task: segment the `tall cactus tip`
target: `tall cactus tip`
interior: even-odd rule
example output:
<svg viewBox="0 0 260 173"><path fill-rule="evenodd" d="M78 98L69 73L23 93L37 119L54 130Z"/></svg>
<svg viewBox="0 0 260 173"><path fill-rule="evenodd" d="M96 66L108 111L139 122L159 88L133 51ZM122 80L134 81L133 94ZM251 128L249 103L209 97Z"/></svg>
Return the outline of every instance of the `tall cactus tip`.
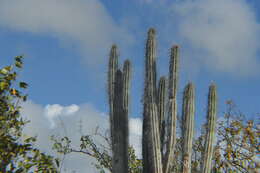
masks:
<svg viewBox="0 0 260 173"><path fill-rule="evenodd" d="M216 89L216 85L214 81L211 81L210 88L215 89Z"/></svg>
<svg viewBox="0 0 260 173"><path fill-rule="evenodd" d="M167 77L166 79L166 76L161 76L159 80L160 81L166 81Z"/></svg>
<svg viewBox="0 0 260 173"><path fill-rule="evenodd" d="M172 49L180 48L180 46L178 45L174 45L173 44Z"/></svg>
<svg viewBox="0 0 260 173"><path fill-rule="evenodd" d="M127 58L124 62L124 65L131 65L131 61L128 59Z"/></svg>
<svg viewBox="0 0 260 173"><path fill-rule="evenodd" d="M195 87L193 83L192 82L188 82L188 83L185 87L183 92L184 96L188 94L190 91L194 91Z"/></svg>
<svg viewBox="0 0 260 173"><path fill-rule="evenodd" d="M116 44L113 44L110 50L110 58L113 58L118 56L118 50Z"/></svg>
<svg viewBox="0 0 260 173"><path fill-rule="evenodd" d="M194 87L194 85L190 80L186 86L189 87Z"/></svg>
<svg viewBox="0 0 260 173"><path fill-rule="evenodd" d="M150 28L148 31L148 36L154 36L156 34L156 30L154 28Z"/></svg>
<svg viewBox="0 0 260 173"><path fill-rule="evenodd" d="M117 47L116 43L115 45L114 43L111 48L112 49L116 49Z"/></svg>

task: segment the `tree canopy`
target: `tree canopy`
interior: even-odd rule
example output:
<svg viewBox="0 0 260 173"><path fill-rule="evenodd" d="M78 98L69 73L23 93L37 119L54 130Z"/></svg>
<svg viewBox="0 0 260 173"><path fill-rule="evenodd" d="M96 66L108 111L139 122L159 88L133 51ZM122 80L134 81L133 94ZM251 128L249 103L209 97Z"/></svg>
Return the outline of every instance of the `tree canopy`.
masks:
<svg viewBox="0 0 260 173"><path fill-rule="evenodd" d="M0 172L9 173L13 173L28 172L32 171L37 172L41 172L45 171L52 172L58 172L59 161L53 157L49 155L42 152L34 146L34 142L38 139L35 137L26 136L23 132L23 128L28 122L23 119L20 113L21 108L20 103L27 100L27 95L23 94L23 90L27 88L28 84L22 81L18 81L18 71L22 69L23 65L23 56L16 56L15 59L14 64L4 67L0 69L0 163Z"/></svg>

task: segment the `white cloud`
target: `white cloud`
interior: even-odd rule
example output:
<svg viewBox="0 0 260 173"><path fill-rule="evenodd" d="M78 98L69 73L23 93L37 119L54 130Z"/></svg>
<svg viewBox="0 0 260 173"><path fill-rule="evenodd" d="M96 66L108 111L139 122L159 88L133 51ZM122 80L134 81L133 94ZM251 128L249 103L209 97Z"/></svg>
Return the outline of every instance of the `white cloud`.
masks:
<svg viewBox="0 0 260 173"><path fill-rule="evenodd" d="M79 110L79 106L78 106L74 104L72 104L72 105L64 107L64 111L63 109L65 115L70 115L78 111Z"/></svg>
<svg viewBox="0 0 260 173"><path fill-rule="evenodd" d="M62 113L63 108L62 106L58 104L50 105L48 104L45 108L45 115L48 117L54 117L61 114L61 111Z"/></svg>
<svg viewBox="0 0 260 173"><path fill-rule="evenodd" d="M189 55L190 56L189 61L196 61L211 70L218 72L225 72L239 76L251 75L259 71L259 60L256 55L260 48L258 42L260 34L260 25L257 21L253 10L245 0L197 0L191 1L187 0L173 4L173 12L175 16L175 22L178 21L177 26L179 32L178 35L181 39L183 43L188 45L191 47Z"/></svg>
<svg viewBox="0 0 260 173"><path fill-rule="evenodd" d="M44 114L48 119L51 124L51 126L49 127L54 128L55 126L55 118L59 116L66 115L70 115L74 114L79 110L79 106L78 106L74 104L73 104L69 106L63 106L58 104L48 105L50 104L46 105L44 110Z"/></svg>
<svg viewBox="0 0 260 173"><path fill-rule="evenodd" d="M142 158L142 142L141 144L142 136L142 122L141 118L130 118L129 121L129 128L130 134L129 134L130 145L132 145L135 149L136 154L138 158Z"/></svg>
<svg viewBox="0 0 260 173"><path fill-rule="evenodd" d="M129 128L131 132L135 134L140 136L141 134L142 136L142 122L140 118L131 118L129 122Z"/></svg>
<svg viewBox="0 0 260 173"><path fill-rule="evenodd" d="M79 146L80 142L80 138L81 134L85 135L94 134L97 126L102 134L106 132L109 126L108 121L108 117L106 114L99 111L94 107L90 104L64 106L57 104L49 105L45 106L37 104L31 101L28 101L22 104L23 108L21 114L27 119L31 121L29 124L27 124L24 130L25 134L32 136L38 135L37 146L44 151L49 153L55 156L56 153L52 151L52 143L50 140L50 135L67 136L72 140L73 147ZM91 173L95 173L97 172L95 168L92 164L94 161L93 159L87 156L80 154L71 154L66 157L63 166L66 172L70 172L74 170L79 173L83 172L87 169ZM138 157L141 157L141 143L142 123L141 119L137 118L130 118L129 121L130 134L129 135L130 140L130 144L134 147L137 153ZM95 142L104 144L98 137ZM50 126L50 122L53 123Z"/></svg>
<svg viewBox="0 0 260 173"><path fill-rule="evenodd" d="M100 63L104 62L109 47L114 43L118 43L121 45L127 45L132 41L132 37L123 27L116 23L99 0L21 0L0 0L0 26L9 28L16 31L21 31L44 34L50 34L60 40L63 45L65 41L76 41L76 43L86 58L86 62L91 66L100 64Z"/></svg>

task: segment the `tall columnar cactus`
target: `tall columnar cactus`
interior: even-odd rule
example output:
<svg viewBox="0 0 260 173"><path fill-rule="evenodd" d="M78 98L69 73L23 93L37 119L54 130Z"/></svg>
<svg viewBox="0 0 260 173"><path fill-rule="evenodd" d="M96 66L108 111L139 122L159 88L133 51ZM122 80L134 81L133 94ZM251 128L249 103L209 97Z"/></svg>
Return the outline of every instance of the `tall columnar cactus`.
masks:
<svg viewBox="0 0 260 173"><path fill-rule="evenodd" d="M123 69L123 73L118 67L118 56L116 50L116 46L112 46L111 51L109 63L108 80L109 95L110 111L110 124L111 130L112 152L112 172L117 173L128 172L128 148L129 144L128 139L128 117L129 95L130 81L131 65L129 60L125 61Z"/></svg>
<svg viewBox="0 0 260 173"><path fill-rule="evenodd" d="M160 137L159 130L158 115L156 101L156 49L155 30L151 28L148 32L148 37L146 45L145 68L145 85L143 103L144 101L143 122L143 136L142 140L143 160L143 173L162 173L162 161L161 156Z"/></svg>
<svg viewBox="0 0 260 173"><path fill-rule="evenodd" d="M213 144L215 136L216 117L217 107L217 98L216 87L213 83L209 88L208 100L207 115L206 135L205 143L204 147L205 147L204 155L203 156L202 173L210 173L212 168L211 167L212 160L213 154Z"/></svg>
<svg viewBox="0 0 260 173"><path fill-rule="evenodd" d="M168 112L168 123L167 129L168 127L168 132L166 150L163 160L164 165L163 166L164 173L170 173L171 171L171 165L176 142L176 133L177 113L177 96L178 78L178 74L179 68L178 70L179 56L179 50L178 46L173 46L171 49L170 61L169 72L168 101L168 107L169 105Z"/></svg>
<svg viewBox="0 0 260 173"><path fill-rule="evenodd" d="M169 74L168 79L161 77L158 84L158 88L156 88L157 81L156 72L156 47L155 30L151 28L148 32L148 36L146 44L145 61L145 77L143 101L143 136L142 140L143 168L143 173L171 173L174 156L174 150L176 146L177 107L177 98L179 62L179 50L178 46L173 46L171 50L169 70ZM116 46L113 45L110 52L108 76L108 85L110 116L110 122L112 145L112 173L128 173L128 123L129 101L130 76L131 72L131 65L129 59L124 62L123 70L118 69L118 55ZM182 116L182 135L183 143L182 148L183 164L181 165L182 173L191 173L191 163L192 145L194 129L194 86L190 82L185 88L183 97ZM216 114L216 85L211 85L209 91L207 120L208 118L207 135L205 145L205 154L203 158L203 163L201 167L201 172L208 173L211 171L211 164L213 149L214 134ZM168 86L168 92L165 90Z"/></svg>
<svg viewBox="0 0 260 173"><path fill-rule="evenodd" d="M182 117L182 122L183 142L183 149L182 156L183 154L182 172L185 173L190 173L191 171L191 160L192 148L192 144L194 132L194 115L195 111L194 106L194 87L192 83L190 83L185 87L184 92L183 98Z"/></svg>

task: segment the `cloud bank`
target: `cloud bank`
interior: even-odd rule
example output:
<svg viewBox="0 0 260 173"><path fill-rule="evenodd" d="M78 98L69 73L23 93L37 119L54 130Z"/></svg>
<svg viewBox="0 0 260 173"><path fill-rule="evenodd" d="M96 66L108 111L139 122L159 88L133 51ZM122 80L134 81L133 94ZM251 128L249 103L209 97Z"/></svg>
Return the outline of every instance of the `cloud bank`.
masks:
<svg viewBox="0 0 260 173"><path fill-rule="evenodd" d="M25 134L32 136L37 135L37 146L44 151L56 156L56 153L52 151L52 143L50 140L50 135L64 136L68 136L72 141L72 146L79 146L81 134L87 135L94 134L98 126L101 133L105 133L108 128L108 116L98 110L90 104L74 105L65 106L57 104L43 106L35 103L31 101L27 101L21 106L23 107L22 112L23 117L31 121L31 122L27 124L24 130ZM63 165L63 172L70 172L75 171L78 173L82 173L86 170L91 173L95 173L97 172L95 168L92 163L96 161L89 157L82 154L72 154L65 157ZM141 155L141 142L142 126L142 122L140 118L130 118L129 122L130 134L130 143L135 149L139 158ZM103 142L101 140L97 139L97 143Z"/></svg>
<svg viewBox="0 0 260 173"><path fill-rule="evenodd" d="M130 31L136 31L145 29L141 25L145 23L162 27L157 29L166 30L166 39L175 40L183 47L183 55L189 58L184 63L197 66L197 68L205 68L214 72L220 72L240 77L257 74L259 71L259 60L256 54L260 52L260 47L258 43L260 36L260 25L256 18L254 10L246 0L194 0L172 1L166 0L157 2L153 0L133 1L131 3L139 4L140 8L144 8L139 2L144 2L146 11L141 10L144 15L140 15L134 8L129 15L129 19L138 21L125 21L126 25L120 24L121 16L111 16L114 9L107 9L100 0L77 0L73 1L69 0L24 0L20 1L10 0L2 0L0 3L0 26L11 29L15 31L19 31L52 35L60 40L62 44L67 41L73 41L83 54L85 62L91 67L99 66L104 63L110 47L112 43L116 43L124 50L136 40ZM150 15L155 14L151 19L145 15L148 10ZM128 22L136 23L138 25L127 25Z"/></svg>

